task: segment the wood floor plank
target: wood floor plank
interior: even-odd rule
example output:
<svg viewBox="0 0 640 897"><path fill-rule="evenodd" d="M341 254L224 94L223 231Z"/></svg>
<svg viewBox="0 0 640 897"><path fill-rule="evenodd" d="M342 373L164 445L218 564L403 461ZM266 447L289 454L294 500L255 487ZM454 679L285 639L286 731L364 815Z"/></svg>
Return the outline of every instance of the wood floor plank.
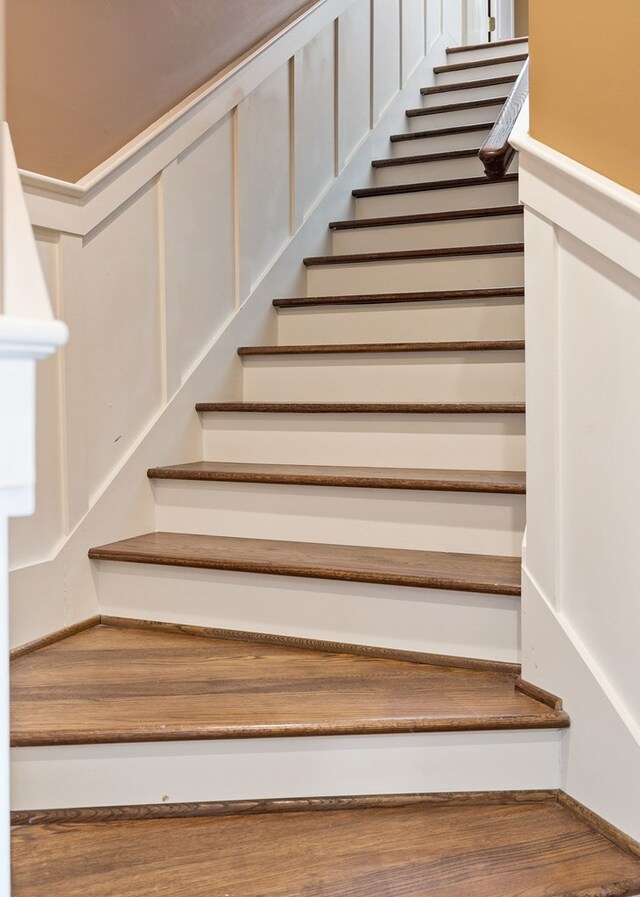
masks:
<svg viewBox="0 0 640 897"><path fill-rule="evenodd" d="M341 305L398 304L421 302L456 301L462 300L477 301L494 298L520 298L524 296L524 287L512 287L465 290L446 290L422 292L359 294L349 294L341 295L280 298L273 301L274 308L300 308L320 306ZM365 221L376 221L376 219L368 219Z"/></svg>
<svg viewBox="0 0 640 897"><path fill-rule="evenodd" d="M415 806L159 820L23 826L13 830L13 897L141 897L145 895L204 897L231 895L243 897L467 897L624 897L640 892L640 861L611 843L557 803L543 802L518 805Z"/></svg>
<svg viewBox="0 0 640 897"><path fill-rule="evenodd" d="M148 478L153 479L188 480L257 483L402 489L523 494L525 490L525 473L521 471L445 470L402 468L343 467L338 466L240 463L199 461L190 463L148 469Z"/></svg>
<svg viewBox="0 0 640 897"><path fill-rule="evenodd" d="M434 353L450 352L523 351L525 347L525 340L482 340L480 341L456 341L388 343L325 344L253 346L242 346L237 349L238 356L318 355L351 354Z"/></svg>
<svg viewBox="0 0 640 897"><path fill-rule="evenodd" d="M204 402L196 403L196 411L203 413L282 413L343 414L411 414L416 415L429 414L525 414L525 403L521 402L428 403L338 403L318 402L312 403L288 402L241 402Z"/></svg>
<svg viewBox="0 0 640 897"><path fill-rule="evenodd" d="M101 625L14 661L12 668L12 745L20 746L286 736L546 728L564 727L569 723L567 715L517 690L515 677L504 673L398 661L267 644L257 641L229 641L168 632Z"/></svg>
<svg viewBox="0 0 640 897"><path fill-rule="evenodd" d="M256 539L195 534L156 532L90 549L90 559L189 567L387 584L519 596L521 558L470 554Z"/></svg>

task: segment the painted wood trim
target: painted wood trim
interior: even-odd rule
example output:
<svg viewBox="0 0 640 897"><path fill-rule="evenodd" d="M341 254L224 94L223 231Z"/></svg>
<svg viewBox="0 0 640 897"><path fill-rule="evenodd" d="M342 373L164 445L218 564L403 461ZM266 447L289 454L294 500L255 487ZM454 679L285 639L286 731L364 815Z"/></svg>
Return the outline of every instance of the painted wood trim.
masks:
<svg viewBox="0 0 640 897"><path fill-rule="evenodd" d="M557 803L557 794L556 790L532 790L524 791L459 792L422 794L391 794L356 796L318 797L263 800L138 805L103 807L91 807L14 811L11 815L11 826L22 826L63 823L88 823L139 820L247 815L261 815L274 813L398 808L420 805L427 807L442 806L457 806L508 805L528 803Z"/></svg>
<svg viewBox="0 0 640 897"><path fill-rule="evenodd" d="M557 798L559 803L618 847L640 858L640 843L626 834L590 809L565 792L560 790Z"/></svg>
<svg viewBox="0 0 640 897"><path fill-rule="evenodd" d="M480 150L479 157L484 166L485 173L489 179L503 178L517 150L511 145L510 138L516 121L526 102L529 91L529 62L528 57L490 134Z"/></svg>
<svg viewBox="0 0 640 897"><path fill-rule="evenodd" d="M505 662L470 658L339 642L259 632L253 632L166 622L153 621L104 615L99 620L105 625L184 634L193 636L234 641L254 641L269 645L320 651L324 652L350 654L373 658L442 666L451 666L464 669L503 673L507 675L519 676L521 665Z"/></svg>
<svg viewBox="0 0 640 897"><path fill-rule="evenodd" d="M100 624L101 620L99 614L70 625L15 648L10 651L10 661L34 652L63 640Z"/></svg>

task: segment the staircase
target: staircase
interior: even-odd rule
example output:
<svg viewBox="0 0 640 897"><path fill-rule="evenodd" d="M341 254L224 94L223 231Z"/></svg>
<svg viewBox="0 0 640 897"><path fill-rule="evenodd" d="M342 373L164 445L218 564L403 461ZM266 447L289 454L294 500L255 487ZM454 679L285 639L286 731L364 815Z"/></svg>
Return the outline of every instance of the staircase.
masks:
<svg viewBox="0 0 640 897"><path fill-rule="evenodd" d="M373 161L374 185L355 190L355 218L331 223L333 255L306 258L308 296L277 298L278 344L238 348L243 367L244 401L199 403L205 460L148 470L157 507L156 531L91 549L103 616L18 652L13 664L13 743L19 808L14 814L14 895L292 895L444 895L617 897L640 893L640 848L559 790L560 742L569 719L558 698L519 678L520 553L525 521L524 428L523 224L515 170L499 181L487 181L477 156L527 56L524 41L509 42L452 50L420 108L407 110L407 132L392 136L389 158Z"/></svg>

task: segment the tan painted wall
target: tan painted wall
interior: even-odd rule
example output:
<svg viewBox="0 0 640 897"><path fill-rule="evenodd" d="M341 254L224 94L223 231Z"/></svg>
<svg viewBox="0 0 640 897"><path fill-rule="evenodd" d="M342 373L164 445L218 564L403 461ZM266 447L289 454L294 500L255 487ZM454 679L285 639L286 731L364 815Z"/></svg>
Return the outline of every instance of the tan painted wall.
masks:
<svg viewBox="0 0 640 897"><path fill-rule="evenodd" d="M72 181L80 178L301 9L309 5L309 0L7 0L7 110L20 167Z"/></svg>
<svg viewBox="0 0 640 897"><path fill-rule="evenodd" d="M533 0L530 7L531 99L531 135L537 139L632 190L640 193L640 0L619 0L605 5L599 0Z"/></svg>

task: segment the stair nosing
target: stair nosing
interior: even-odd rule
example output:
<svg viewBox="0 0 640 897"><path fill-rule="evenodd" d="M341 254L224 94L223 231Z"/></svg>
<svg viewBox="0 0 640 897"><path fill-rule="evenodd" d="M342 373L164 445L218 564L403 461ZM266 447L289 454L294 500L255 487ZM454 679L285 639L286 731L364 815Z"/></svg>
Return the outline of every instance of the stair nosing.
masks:
<svg viewBox="0 0 640 897"><path fill-rule="evenodd" d="M268 345L242 346L237 349L237 354L242 357L314 355L355 354L381 354L485 352L524 351L525 345L524 340L483 340L477 341L398 342L392 343L326 344L288 345Z"/></svg>
<svg viewBox="0 0 640 897"><path fill-rule="evenodd" d="M405 114L408 118L412 118L437 114L443 114L451 112L488 107L496 105L504 105L509 97L503 96L501 97L491 98L455 103L413 108L406 110Z"/></svg>
<svg viewBox="0 0 640 897"><path fill-rule="evenodd" d="M326 305L338 305L397 304L430 301L439 301L472 300L492 298L524 298L524 287L475 289L451 291L411 292L397 294L393 293L341 295L318 297L300 297L284 298L273 300L274 308L302 308Z"/></svg>
<svg viewBox="0 0 640 897"><path fill-rule="evenodd" d="M476 60L459 63L448 64L434 67L434 74L442 74L454 71L461 71L472 68L488 67L501 64L509 64L517 62L524 62L528 57L528 53L514 55L499 57L491 57L487 59Z"/></svg>
<svg viewBox="0 0 640 897"><path fill-rule="evenodd" d="M437 95L451 91L461 91L467 89L477 89L516 82L518 75L504 75L492 78L475 80L470 82L468 81L454 82L450 84L436 85L432 85L421 88L420 93L425 96Z"/></svg>
<svg viewBox="0 0 640 897"><path fill-rule="evenodd" d="M425 139L455 135L463 133L470 133L483 130L491 130L496 122L483 122L464 125L454 126L446 128L440 128L427 131L421 131L407 132L391 135L390 139L391 143L400 142L408 140Z"/></svg>
<svg viewBox="0 0 640 897"><path fill-rule="evenodd" d="M340 473L335 473L335 468L327 465L323 473L318 472L321 465L306 465L309 469L305 473L303 465L253 464L235 465L229 461L217 469L205 469L183 465L164 466L149 468L147 475L149 479L190 481L197 482L231 482L288 485L308 485L322 487L358 488L489 494L525 494L524 471L437 471L402 469L405 474L402 478L374 474L366 471L387 470L391 474L397 469L350 467L351 473L345 473L347 468L339 466ZM511 473L514 481L489 480L492 473ZM486 481L469 478L470 473L484 473L487 477ZM436 474L455 473L457 477L446 479ZM285 473L283 468L295 468L295 472ZM269 467L278 469L268 472ZM211 462L213 468L216 462ZM422 478L416 475L422 473Z"/></svg>
<svg viewBox="0 0 640 897"><path fill-rule="evenodd" d="M446 48L446 54L455 54L492 48L496 46L516 45L522 43L528 43L529 39L528 35L494 41L471 45L464 45Z"/></svg>
<svg viewBox="0 0 640 897"><path fill-rule="evenodd" d="M454 189L475 186L498 186L505 183L511 183L518 180L518 173L509 173L499 180L492 180L484 176L421 182L406 184L380 186L354 189L351 194L357 199L377 196L430 191L442 189Z"/></svg>
<svg viewBox="0 0 640 897"><path fill-rule="evenodd" d="M426 414L456 415L461 414L525 414L525 402L421 403L334 403L322 402L312 403L290 402L266 402L220 401L196 403L195 408L198 413L264 413L275 414L279 413L294 414L405 414L421 415Z"/></svg>
<svg viewBox="0 0 640 897"><path fill-rule="evenodd" d="M426 154L421 154L410 156L393 157L373 160L371 164L374 169L414 164L427 164L442 161L456 161L459 159L471 158L478 155L480 151L480 147L462 149Z"/></svg>
<svg viewBox="0 0 640 897"><path fill-rule="evenodd" d="M381 216L369 218L340 220L329 222L329 229L336 231L354 229L409 225L416 224L436 223L444 221L469 220L485 218L495 218L519 215L523 215L525 207L518 205L478 208L459 210L391 216Z"/></svg>
<svg viewBox="0 0 640 897"><path fill-rule="evenodd" d="M488 255L497 255L520 254L524 253L524 242L515 242L513 243L486 244L437 248L404 250L394 250L378 252L337 254L328 256L314 256L303 258L303 264L307 267L318 267L340 265L375 263L389 261L404 261L424 259L443 258L472 257Z"/></svg>

